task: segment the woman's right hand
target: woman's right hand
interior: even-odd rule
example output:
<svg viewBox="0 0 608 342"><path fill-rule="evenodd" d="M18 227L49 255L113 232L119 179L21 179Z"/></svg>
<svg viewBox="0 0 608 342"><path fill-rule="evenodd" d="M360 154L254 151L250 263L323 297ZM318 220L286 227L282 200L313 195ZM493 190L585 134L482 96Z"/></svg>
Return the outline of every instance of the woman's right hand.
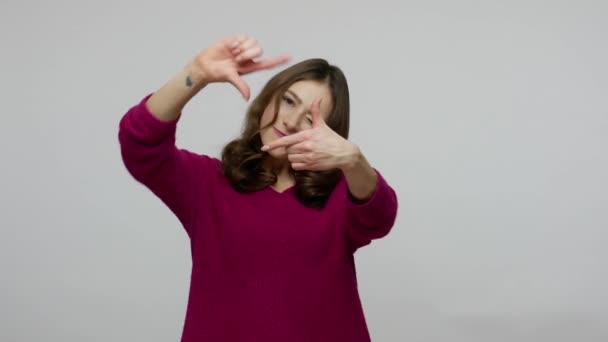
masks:
<svg viewBox="0 0 608 342"><path fill-rule="evenodd" d="M258 61L253 60L263 54L262 48L258 45L257 40L252 37L243 34L226 38L206 48L195 57L191 64L193 68L204 83L223 82L228 82L234 85L240 92L245 99L249 101L250 91L248 84L239 76L260 70L269 69L285 63L289 60L289 55L284 55L269 59Z"/></svg>

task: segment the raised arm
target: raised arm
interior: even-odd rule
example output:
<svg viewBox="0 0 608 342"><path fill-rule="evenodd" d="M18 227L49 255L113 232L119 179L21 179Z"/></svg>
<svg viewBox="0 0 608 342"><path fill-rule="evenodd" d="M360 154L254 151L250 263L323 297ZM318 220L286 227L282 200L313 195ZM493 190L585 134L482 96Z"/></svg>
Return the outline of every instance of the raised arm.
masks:
<svg viewBox="0 0 608 342"><path fill-rule="evenodd" d="M188 101L207 85L214 82L229 82L237 88L245 99L249 99L249 88L240 76L248 73L273 67L286 62L289 59L285 56L263 61L253 61L262 54L254 38L241 35L224 39L205 49L157 91L144 97L140 102L129 109L120 121L118 134L123 162L132 176L158 196L176 215L192 237L190 229L195 217L197 205L206 186L205 182L218 167L217 160L176 147L175 140L176 127L183 110Z"/></svg>

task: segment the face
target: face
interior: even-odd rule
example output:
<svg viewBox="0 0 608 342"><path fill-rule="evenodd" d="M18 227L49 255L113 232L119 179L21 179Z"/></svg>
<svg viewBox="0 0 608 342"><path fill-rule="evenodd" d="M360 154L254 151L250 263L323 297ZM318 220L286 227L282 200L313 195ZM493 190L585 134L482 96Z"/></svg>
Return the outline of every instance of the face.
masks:
<svg viewBox="0 0 608 342"><path fill-rule="evenodd" d="M281 96L277 119L273 124L261 131L261 139L263 145L268 144L284 136L296 133L303 130L312 128L312 118L311 107L313 102L317 99L321 98L320 112L321 116L326 120L333 105L331 93L327 84L323 82L310 80L303 80L292 84L284 94L279 94L276 96ZM274 119L274 98L266 107L261 119L261 128L267 125ZM286 158L286 153L285 148L281 147L268 152L271 156L278 159L282 159Z"/></svg>

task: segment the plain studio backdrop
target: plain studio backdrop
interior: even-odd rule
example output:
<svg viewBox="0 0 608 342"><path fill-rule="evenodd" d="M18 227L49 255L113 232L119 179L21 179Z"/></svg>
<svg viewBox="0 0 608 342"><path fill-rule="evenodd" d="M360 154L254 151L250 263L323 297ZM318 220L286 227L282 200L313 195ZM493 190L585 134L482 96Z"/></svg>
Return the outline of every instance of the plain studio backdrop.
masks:
<svg viewBox="0 0 608 342"><path fill-rule="evenodd" d="M3 1L0 7L2 121L0 127L2 165L0 177L0 341L178 341L184 320L191 265L188 238L176 218L154 195L130 177L122 164L117 137L119 118L147 94L158 89L206 46L228 35L244 32L257 38L268 56L290 52L293 62L320 56L344 69L351 91L351 138L399 193L399 216L391 234L356 252L359 289L373 341L606 341L608 337L608 71L608 3L604 1L226 1ZM247 104L230 84L213 84L188 103L178 129L178 146L217 157L223 145L239 133ZM255 95L279 68L244 77Z"/></svg>

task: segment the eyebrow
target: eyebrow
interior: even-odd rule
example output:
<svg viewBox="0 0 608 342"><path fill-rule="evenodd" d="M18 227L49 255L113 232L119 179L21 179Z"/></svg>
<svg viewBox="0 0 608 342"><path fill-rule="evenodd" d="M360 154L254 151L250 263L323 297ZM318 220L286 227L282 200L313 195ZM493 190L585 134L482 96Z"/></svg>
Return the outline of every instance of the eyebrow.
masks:
<svg viewBox="0 0 608 342"><path fill-rule="evenodd" d="M288 89L288 90L285 91L287 92L293 96L294 96L296 100L300 103L302 103L302 101L297 94L292 91Z"/></svg>

